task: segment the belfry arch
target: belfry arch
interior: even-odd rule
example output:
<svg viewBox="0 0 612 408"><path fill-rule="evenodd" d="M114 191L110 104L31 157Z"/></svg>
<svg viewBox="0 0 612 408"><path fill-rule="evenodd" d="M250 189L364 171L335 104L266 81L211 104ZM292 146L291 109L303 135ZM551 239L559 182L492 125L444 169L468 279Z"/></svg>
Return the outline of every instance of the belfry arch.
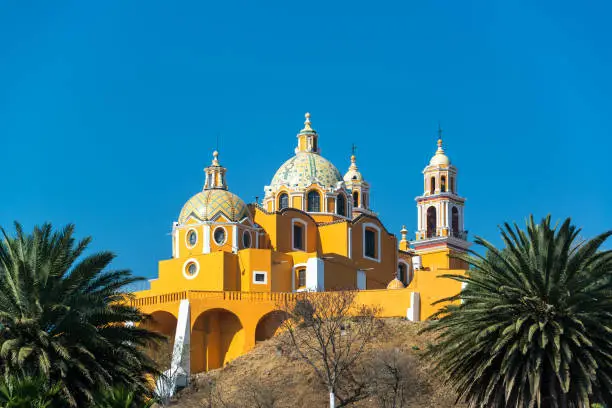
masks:
<svg viewBox="0 0 612 408"><path fill-rule="evenodd" d="M245 340L245 331L241 322L237 315L226 309L211 309L201 313L195 321L192 327L191 338L191 371L195 373L223 367L227 363L243 353Z"/></svg>
<svg viewBox="0 0 612 408"><path fill-rule="evenodd" d="M437 224L437 218L436 209L434 206L430 206L427 210L427 237L432 237L436 236Z"/></svg>

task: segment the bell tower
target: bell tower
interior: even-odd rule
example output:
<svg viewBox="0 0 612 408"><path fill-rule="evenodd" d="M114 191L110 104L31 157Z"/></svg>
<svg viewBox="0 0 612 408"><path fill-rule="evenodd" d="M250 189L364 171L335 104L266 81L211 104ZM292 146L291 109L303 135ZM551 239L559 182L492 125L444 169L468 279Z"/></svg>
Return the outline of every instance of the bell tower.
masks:
<svg viewBox="0 0 612 408"><path fill-rule="evenodd" d="M467 240L467 232L464 228L464 209L465 199L458 194L457 179L457 168L452 165L443 147L442 130L438 129L437 151L423 171L424 179L424 194L416 198L417 206L417 226L416 239L411 243L418 255L423 255L423 266L427 267L427 259L437 253L435 264L442 268L463 269L463 263L459 260L447 258L451 252L465 252L470 244Z"/></svg>

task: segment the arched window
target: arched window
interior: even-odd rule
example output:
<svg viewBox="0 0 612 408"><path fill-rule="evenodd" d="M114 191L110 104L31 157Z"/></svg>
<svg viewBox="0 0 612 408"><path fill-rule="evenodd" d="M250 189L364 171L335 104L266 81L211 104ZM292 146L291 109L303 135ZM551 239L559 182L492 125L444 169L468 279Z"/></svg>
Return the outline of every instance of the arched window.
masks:
<svg viewBox="0 0 612 408"><path fill-rule="evenodd" d="M405 284L407 284L407 267L405 263L399 263L398 268L398 274L397 278L402 282Z"/></svg>
<svg viewBox="0 0 612 408"><path fill-rule="evenodd" d="M298 289L302 289L306 287L306 270L305 268L301 268L297 270L297 283Z"/></svg>
<svg viewBox="0 0 612 408"><path fill-rule="evenodd" d="M427 210L427 231L426 233L428 238L436 236L437 222L436 212L436 208L432 206L430 206Z"/></svg>
<svg viewBox="0 0 612 408"><path fill-rule="evenodd" d="M307 198L307 211L310 212L320 212L320 196L318 192L313 190L308 193Z"/></svg>
<svg viewBox="0 0 612 408"><path fill-rule="evenodd" d="M342 216L346 216L346 199L344 195L345 194L339 193L341 194L338 194L336 206L337 206L336 210L337 214Z"/></svg>
<svg viewBox="0 0 612 408"><path fill-rule="evenodd" d="M446 178L445 176L441 176L441 192L446 192Z"/></svg>
<svg viewBox="0 0 612 408"><path fill-rule="evenodd" d="M452 223L451 221L452 228L452 232L454 236L458 236L459 232L459 216L457 207L453 207L452 210Z"/></svg>
<svg viewBox="0 0 612 408"><path fill-rule="evenodd" d="M282 193L279 197L279 207L278 205L279 210L289 207L289 198L287 193Z"/></svg>
<svg viewBox="0 0 612 408"><path fill-rule="evenodd" d="M430 193L433 194L435 193L436 186L435 177L431 177L431 186Z"/></svg>
<svg viewBox="0 0 612 408"><path fill-rule="evenodd" d="M357 192L353 192L353 207L357 208L358 206L359 208L359 193Z"/></svg>

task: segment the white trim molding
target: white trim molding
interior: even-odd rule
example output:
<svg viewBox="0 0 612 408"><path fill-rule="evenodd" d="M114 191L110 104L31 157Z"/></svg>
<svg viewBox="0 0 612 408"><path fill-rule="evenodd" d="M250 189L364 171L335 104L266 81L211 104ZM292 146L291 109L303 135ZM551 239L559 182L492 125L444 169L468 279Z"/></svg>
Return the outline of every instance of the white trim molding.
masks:
<svg viewBox="0 0 612 408"><path fill-rule="evenodd" d="M222 246L226 244L228 240L228 232L226 227L222 225L219 225L215 227L213 231L212 236L214 243L218 246ZM218 243L215 238L214 236L215 232L219 229L223 229L224 233L224 239L222 243Z"/></svg>
<svg viewBox="0 0 612 408"><path fill-rule="evenodd" d="M303 289L299 290L299 288L296 288L296 280L295 282L296 277L296 273L297 269L306 269L307 267L307 263L298 263L300 264L295 264L292 268L292 292L298 291L303 291Z"/></svg>
<svg viewBox="0 0 612 408"><path fill-rule="evenodd" d="M264 285L268 283L268 272L266 271L253 271L253 284L262 284ZM259 281L255 278L259 275L259 276L263 275L263 281Z"/></svg>
<svg viewBox="0 0 612 408"><path fill-rule="evenodd" d="M195 258L188 258L184 263L182 269L183 276L188 280L192 280L198 276L200 270L200 266L198 262ZM188 274L186 269L189 263L190 264L192 263L196 265L196 272L193 274Z"/></svg>
<svg viewBox="0 0 612 408"><path fill-rule="evenodd" d="M380 227L373 223L364 223L362 231L362 248L363 258L377 262L381 263L381 231L382 231ZM376 231L377 248L376 249L376 258L371 258L373 257L366 256L366 228L370 228Z"/></svg>
<svg viewBox="0 0 612 408"><path fill-rule="evenodd" d="M192 249L197 245L198 241L199 238L197 229L192 227L188 229L185 236L185 242L186 246L188 249ZM189 236L192 232L194 233L196 237L195 242L192 246L189 241Z"/></svg>

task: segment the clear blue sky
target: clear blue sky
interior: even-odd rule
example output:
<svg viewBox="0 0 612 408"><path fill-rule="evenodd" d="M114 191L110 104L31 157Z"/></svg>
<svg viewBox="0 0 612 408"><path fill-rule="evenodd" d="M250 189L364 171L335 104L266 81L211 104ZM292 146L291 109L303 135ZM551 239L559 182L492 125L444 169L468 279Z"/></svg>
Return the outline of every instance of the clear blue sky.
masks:
<svg viewBox="0 0 612 408"><path fill-rule="evenodd" d="M119 255L115 267L128 267L141 276L157 276L157 261L171 256L169 231L184 202L203 187L203 168L209 164L217 133L221 135L220 160L228 169L229 188L249 203L262 194L277 168L292 154L305 111L310 111L323 154L343 172L348 168L351 143L357 144L360 169L372 186L371 204L390 230L398 234L403 223L412 233L416 228L415 196L422 193L422 170L434 152L438 120L445 130L445 149L459 170L458 189L467 198L466 229L499 243L497 225L507 220L522 222L530 212L540 217L550 212L556 220L570 215L588 237L612 227L610 157L612 129L612 33L609 1L443 1L352 2L231 1L203 2L117 1L77 1L55 2L5 1L0 6L0 149L3 181L0 196L0 225L11 228L14 219L29 227L48 220L57 225L76 223L79 235L93 235L95 249L111 249Z"/></svg>

